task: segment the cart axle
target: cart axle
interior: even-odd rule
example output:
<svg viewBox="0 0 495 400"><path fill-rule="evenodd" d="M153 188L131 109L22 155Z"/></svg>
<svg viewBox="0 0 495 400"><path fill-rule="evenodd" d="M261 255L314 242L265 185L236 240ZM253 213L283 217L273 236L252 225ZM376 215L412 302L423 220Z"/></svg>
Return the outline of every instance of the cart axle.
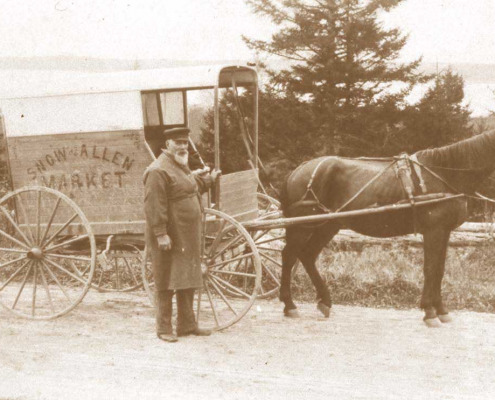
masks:
<svg viewBox="0 0 495 400"><path fill-rule="evenodd" d="M43 256L43 252L41 248L37 247L33 247L30 251L27 252L27 258L32 259L41 259Z"/></svg>

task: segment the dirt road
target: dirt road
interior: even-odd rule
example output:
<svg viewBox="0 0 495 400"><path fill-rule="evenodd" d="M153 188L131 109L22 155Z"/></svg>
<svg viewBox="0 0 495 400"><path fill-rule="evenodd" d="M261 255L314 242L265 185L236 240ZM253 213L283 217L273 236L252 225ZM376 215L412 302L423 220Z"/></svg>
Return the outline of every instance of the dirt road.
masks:
<svg viewBox="0 0 495 400"><path fill-rule="evenodd" d="M55 321L35 322L18 319L0 308L0 399L246 399L495 399L495 315L466 312L454 312L455 322L438 329L428 329L422 323L420 310L405 311L369 309L358 307L334 306L331 319L321 319L313 304L301 304L300 309L302 316L298 321L283 318L279 301L258 301L245 318L231 328L207 338L187 337L174 344L167 344L155 339L153 314L144 293L122 294L101 294L91 291L80 306L68 315Z"/></svg>

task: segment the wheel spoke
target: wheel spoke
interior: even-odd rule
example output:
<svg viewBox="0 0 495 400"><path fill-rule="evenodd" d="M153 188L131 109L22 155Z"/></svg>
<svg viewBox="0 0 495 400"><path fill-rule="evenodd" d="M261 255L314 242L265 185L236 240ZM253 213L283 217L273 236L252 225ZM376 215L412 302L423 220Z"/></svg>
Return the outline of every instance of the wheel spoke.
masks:
<svg viewBox="0 0 495 400"><path fill-rule="evenodd" d="M42 263L47 270L49 274L61 290L62 292L68 300L68 301L72 303L72 299L61 284L56 276L46 263L42 260Z"/></svg>
<svg viewBox="0 0 495 400"><path fill-rule="evenodd" d="M100 275L98 281L97 287L100 288L101 288L102 279L103 279L104 272L103 267L102 269L100 265Z"/></svg>
<svg viewBox="0 0 495 400"><path fill-rule="evenodd" d="M40 244L43 247L45 247L53 241L56 237L58 235L73 221L78 217L78 213L76 213L68 220L45 242ZM84 235L87 236L89 235Z"/></svg>
<svg viewBox="0 0 495 400"><path fill-rule="evenodd" d="M49 255L51 257L63 259L67 259L72 260L90 262L92 258L88 257L72 256L57 254L46 254L46 252L45 250L45 255Z"/></svg>
<svg viewBox="0 0 495 400"><path fill-rule="evenodd" d="M216 236L209 250L209 255L211 255L215 250L221 241L224 232L223 232L226 222L226 220L222 220L221 225L221 226L218 230L219 233Z"/></svg>
<svg viewBox="0 0 495 400"><path fill-rule="evenodd" d="M20 210L24 217L24 221L26 225L27 231L32 242L33 243L35 242L31 229L31 225L28 219L28 218L20 193L16 198L17 201L19 205Z"/></svg>
<svg viewBox="0 0 495 400"><path fill-rule="evenodd" d="M25 255L13 260L11 260L5 263L0 265L0 269L13 264L19 261L21 261L27 258L27 256Z"/></svg>
<svg viewBox="0 0 495 400"><path fill-rule="evenodd" d="M76 275L75 275L58 264L48 258L44 258L46 259L44 260L52 266L58 269L62 272L76 280L85 285L88 283L85 281L80 277Z"/></svg>
<svg viewBox="0 0 495 400"><path fill-rule="evenodd" d="M200 314L201 305L202 293L203 293L202 289L199 289L198 294L197 302L196 319L197 324L199 324Z"/></svg>
<svg viewBox="0 0 495 400"><path fill-rule="evenodd" d="M115 257L114 259L115 271L115 288L116 290L120 290L121 288L121 274L119 265L118 261L118 257Z"/></svg>
<svg viewBox="0 0 495 400"><path fill-rule="evenodd" d="M32 249L27 245L23 243L17 239L11 236L7 233L0 229L0 235L1 235L6 238L24 248L28 250Z"/></svg>
<svg viewBox="0 0 495 400"><path fill-rule="evenodd" d="M129 264L126 258L124 257L123 257L125 264L133 279L136 285L140 285L140 284L137 279L133 271L132 272L132 268Z"/></svg>
<svg viewBox="0 0 495 400"><path fill-rule="evenodd" d="M28 249L24 249L8 248L0 248L0 251L6 252L21 253L26 253L26 250Z"/></svg>
<svg viewBox="0 0 495 400"><path fill-rule="evenodd" d="M40 231L41 225L40 227L41 221L41 191L38 191L37 196L37 203L36 222L36 239L35 243L37 244L41 243L39 242L40 236Z"/></svg>
<svg viewBox="0 0 495 400"><path fill-rule="evenodd" d="M228 250L235 245L236 245L239 240L243 239L243 236L240 234L231 239L218 251L213 255L209 256L212 258L216 258L219 255L223 253Z"/></svg>
<svg viewBox="0 0 495 400"><path fill-rule="evenodd" d="M3 284L0 288L0 291L2 291L18 274L32 261L28 259L25 263L12 274Z"/></svg>
<svg viewBox="0 0 495 400"><path fill-rule="evenodd" d="M8 211L2 206L0 206L0 209L2 212L6 217L14 228L19 234L25 242L26 243L29 245L33 244L30 241L22 231L18 225L13 219Z"/></svg>
<svg viewBox="0 0 495 400"><path fill-rule="evenodd" d="M55 205L52 211L49 221L45 230L42 237L39 242L41 247L46 237L47 236L52 224L61 200L60 196L57 200Z"/></svg>
<svg viewBox="0 0 495 400"><path fill-rule="evenodd" d="M55 245L49 248L45 249L44 250L45 253L61 247L63 247L89 237L88 233L83 235L81 235L74 238L61 243Z"/></svg>
<svg viewBox="0 0 495 400"><path fill-rule="evenodd" d="M256 242L256 245L266 244L267 243L279 240L284 240L285 238L285 236L278 236L280 237L275 237L258 242Z"/></svg>
<svg viewBox="0 0 495 400"><path fill-rule="evenodd" d="M75 266L73 261L71 260L68 261L72 269L76 274L78 276L82 279L83 277L83 273Z"/></svg>
<svg viewBox="0 0 495 400"><path fill-rule="evenodd" d="M37 267L37 263L35 262L33 266L34 267L33 280L33 287L32 306L32 315L34 318L35 314L36 302L37 280L37 272L38 268Z"/></svg>
<svg viewBox="0 0 495 400"><path fill-rule="evenodd" d="M236 257L226 260L216 263L212 265L208 265L208 269L211 269L234 262L238 260L240 260L244 259L253 255L253 253L247 253Z"/></svg>
<svg viewBox="0 0 495 400"><path fill-rule="evenodd" d="M249 295L238 288L234 286L228 282L217 276L211 275L210 275L212 279L213 279L217 282L216 283L220 284L220 283L228 287L236 292L241 295L247 298L247 299L251 299Z"/></svg>
<svg viewBox="0 0 495 400"><path fill-rule="evenodd" d="M278 252L280 253L284 250L282 249L273 248L267 247L257 246L258 251L259 250L262 250L274 252Z"/></svg>
<svg viewBox="0 0 495 400"><path fill-rule="evenodd" d="M277 260L271 257L263 252L259 252L260 256L265 258L266 259L279 266L280 267L283 265Z"/></svg>
<svg viewBox="0 0 495 400"><path fill-rule="evenodd" d="M12 309L16 309L15 308L23 290L27 281L27 280L32 268L32 265L30 265L24 277L20 288L15 299L13 304Z"/></svg>
<svg viewBox="0 0 495 400"><path fill-rule="evenodd" d="M279 286L280 286L280 282L274 274L273 271L262 262L262 266L265 270L267 273L275 283Z"/></svg>
<svg viewBox="0 0 495 400"><path fill-rule="evenodd" d="M208 283L207 285L206 281L204 286L206 289L207 296L209 300L214 317L217 328L219 326L219 322L218 317L213 301L210 291L208 287Z"/></svg>
<svg viewBox="0 0 495 400"><path fill-rule="evenodd" d="M213 273L213 272L222 274L233 275L248 277L256 277L256 274L252 274L243 272L230 271L214 269L209 271L211 272L209 273Z"/></svg>
<svg viewBox="0 0 495 400"><path fill-rule="evenodd" d="M264 230L258 231L253 235L253 241L255 241L255 242L261 238L266 235L270 232L269 228L268 230Z"/></svg>
<svg viewBox="0 0 495 400"><path fill-rule="evenodd" d="M213 289L217 292L225 303L234 314L236 317L238 314L235 309L234 309L221 290L213 280L209 280L209 281L212 285Z"/></svg>
<svg viewBox="0 0 495 400"><path fill-rule="evenodd" d="M47 295L47 297L49 301L50 308L53 314L54 312L55 314L55 309L53 303L50 291L48 285L47 280L44 273L43 268L43 264L40 263L39 265L39 269L42 282L44 288Z"/></svg>

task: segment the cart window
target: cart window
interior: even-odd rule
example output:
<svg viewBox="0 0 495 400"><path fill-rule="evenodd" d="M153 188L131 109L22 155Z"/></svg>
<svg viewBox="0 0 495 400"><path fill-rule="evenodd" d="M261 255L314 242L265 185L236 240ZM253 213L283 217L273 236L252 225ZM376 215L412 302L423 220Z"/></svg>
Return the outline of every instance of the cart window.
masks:
<svg viewBox="0 0 495 400"><path fill-rule="evenodd" d="M142 95L143 106L143 110L144 126L155 126L160 125L158 106L157 98L155 93L146 93Z"/></svg>
<svg viewBox="0 0 495 400"><path fill-rule="evenodd" d="M142 103L145 139L155 156L159 155L163 146L163 133L164 129L183 126L187 126L187 118L186 109L187 99L185 90L168 91L159 90L155 91L142 93Z"/></svg>
<svg viewBox="0 0 495 400"><path fill-rule="evenodd" d="M184 99L183 92L165 92L160 94L161 109L163 117L163 121L165 126L170 125L181 125L185 123L184 118Z"/></svg>

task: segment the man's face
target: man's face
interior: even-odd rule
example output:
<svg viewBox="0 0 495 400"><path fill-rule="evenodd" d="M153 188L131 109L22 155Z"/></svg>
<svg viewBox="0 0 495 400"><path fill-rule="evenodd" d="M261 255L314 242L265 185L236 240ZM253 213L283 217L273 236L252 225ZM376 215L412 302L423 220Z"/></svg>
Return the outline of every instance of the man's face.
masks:
<svg viewBox="0 0 495 400"><path fill-rule="evenodd" d="M188 159L188 140L178 139L175 140L170 138L167 142L167 147L168 151L172 154L177 162L183 165L187 165Z"/></svg>

